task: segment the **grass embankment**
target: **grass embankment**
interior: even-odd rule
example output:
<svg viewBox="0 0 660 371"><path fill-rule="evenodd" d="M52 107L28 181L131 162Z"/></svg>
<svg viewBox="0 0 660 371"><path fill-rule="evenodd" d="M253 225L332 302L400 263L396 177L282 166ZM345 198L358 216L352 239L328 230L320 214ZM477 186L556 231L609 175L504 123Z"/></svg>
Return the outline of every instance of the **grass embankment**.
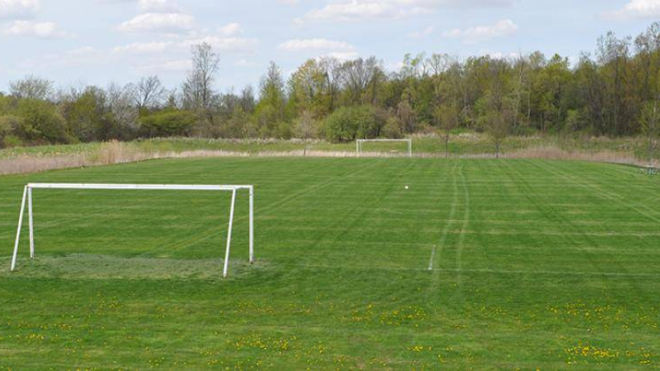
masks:
<svg viewBox="0 0 660 371"><path fill-rule="evenodd" d="M645 176L634 168L596 163L525 160L290 158L170 159L120 165L0 177L0 244L6 265L0 272L0 368L193 368L205 366L290 369L383 368L397 369L468 368L623 369L660 365L660 277L658 177ZM239 195L229 280L219 279L230 195L219 193L124 192L35 190L36 261L26 259L27 241L22 242L18 273L7 273L22 187L27 182L243 183L256 185L256 267L247 266L247 201Z"/></svg>

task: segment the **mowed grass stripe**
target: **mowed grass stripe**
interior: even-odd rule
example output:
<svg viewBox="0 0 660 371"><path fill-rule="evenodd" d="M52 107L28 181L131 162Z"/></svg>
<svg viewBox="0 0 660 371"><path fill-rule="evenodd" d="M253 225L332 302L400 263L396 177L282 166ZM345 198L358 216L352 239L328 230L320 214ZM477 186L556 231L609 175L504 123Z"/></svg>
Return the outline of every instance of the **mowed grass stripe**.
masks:
<svg viewBox="0 0 660 371"><path fill-rule="evenodd" d="M0 178L0 241L8 264L22 188L27 181L225 184L240 183L256 185L256 266L247 265L247 199L239 197L229 280L219 279L228 211L228 195L204 193L39 193L35 205L37 225L37 262L26 261L27 241L21 244L20 273L0 272L0 368L75 367L98 368L200 368L207 367L296 369L437 369L542 368L627 369L660 363L658 335L660 239L653 210L655 177L642 176L635 169L614 165L526 160L363 159L285 158L207 158L157 161ZM441 256L435 253L433 271L428 271L432 250L444 239ZM648 198L648 209L638 207Z"/></svg>

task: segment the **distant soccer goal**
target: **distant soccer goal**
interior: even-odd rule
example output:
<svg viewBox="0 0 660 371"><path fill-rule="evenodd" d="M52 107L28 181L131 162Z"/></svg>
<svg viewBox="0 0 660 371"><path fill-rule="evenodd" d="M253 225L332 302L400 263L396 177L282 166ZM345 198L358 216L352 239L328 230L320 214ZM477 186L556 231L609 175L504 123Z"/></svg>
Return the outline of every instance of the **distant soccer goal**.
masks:
<svg viewBox="0 0 660 371"><path fill-rule="evenodd" d="M234 214L237 192L241 190L245 190L249 191L249 259L250 263L254 263L254 186L250 185L169 185L147 184L88 184L66 183L29 183L24 188L19 216L17 231L10 270L14 271L16 264L23 220L26 204L28 208L29 236L30 246L30 258L34 258L35 254L34 235L33 208L33 199L32 195L34 189L62 189L95 190L127 190L172 191L224 191L232 193L229 215L229 220L223 270L223 277L227 277L228 271Z"/></svg>
<svg viewBox="0 0 660 371"><path fill-rule="evenodd" d="M358 156L361 156L363 152L363 143L369 143L398 142L407 143L407 153L409 157L412 157L412 139L357 139L356 142L356 152Z"/></svg>

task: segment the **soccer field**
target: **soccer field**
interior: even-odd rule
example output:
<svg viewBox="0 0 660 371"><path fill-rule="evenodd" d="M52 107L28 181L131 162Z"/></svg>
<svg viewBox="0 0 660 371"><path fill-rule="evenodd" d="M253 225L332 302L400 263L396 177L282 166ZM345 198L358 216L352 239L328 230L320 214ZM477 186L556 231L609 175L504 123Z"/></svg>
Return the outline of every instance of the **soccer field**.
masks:
<svg viewBox="0 0 660 371"><path fill-rule="evenodd" d="M636 168L605 164L532 160L489 160L310 158L210 158L148 161L140 163L0 177L0 343L0 368L161 368L204 367L303 369L543 368L616 368L659 367L660 355L660 178L642 174ZM216 192L34 190L36 259L28 259L28 238L22 239L16 273L8 273L22 189L27 182L218 184L255 184L256 264L248 265L248 195L238 194L229 277L222 280L222 266L231 194Z"/></svg>

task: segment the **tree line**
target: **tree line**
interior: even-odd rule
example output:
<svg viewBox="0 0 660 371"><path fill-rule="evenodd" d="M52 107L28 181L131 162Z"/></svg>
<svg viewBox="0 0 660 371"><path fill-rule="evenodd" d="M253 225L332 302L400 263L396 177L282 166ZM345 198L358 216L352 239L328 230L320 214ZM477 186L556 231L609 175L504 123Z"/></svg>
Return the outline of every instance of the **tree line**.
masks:
<svg viewBox="0 0 660 371"><path fill-rule="evenodd" d="M342 61L332 58L307 59L287 80L276 63L271 62L256 91L250 85L239 92L219 93L215 87L219 58L208 43L192 47L192 67L181 87L166 90L157 76L149 76L124 86L112 84L107 87L83 86L56 90L51 81L32 76L11 83L7 94L0 93L0 146L48 143L64 143L176 136L223 138L321 138L336 142L379 137L397 138L415 133L440 132L448 145L451 131L461 128L489 133L497 148L508 135L546 134L611 136L646 135L652 149L658 135L660 88L660 23L655 22L637 37L617 37L612 31L599 38L595 53L584 53L573 63L558 54L548 57L540 52L506 58L482 56L459 59L448 54L406 55L399 71L388 73L376 57Z"/></svg>

